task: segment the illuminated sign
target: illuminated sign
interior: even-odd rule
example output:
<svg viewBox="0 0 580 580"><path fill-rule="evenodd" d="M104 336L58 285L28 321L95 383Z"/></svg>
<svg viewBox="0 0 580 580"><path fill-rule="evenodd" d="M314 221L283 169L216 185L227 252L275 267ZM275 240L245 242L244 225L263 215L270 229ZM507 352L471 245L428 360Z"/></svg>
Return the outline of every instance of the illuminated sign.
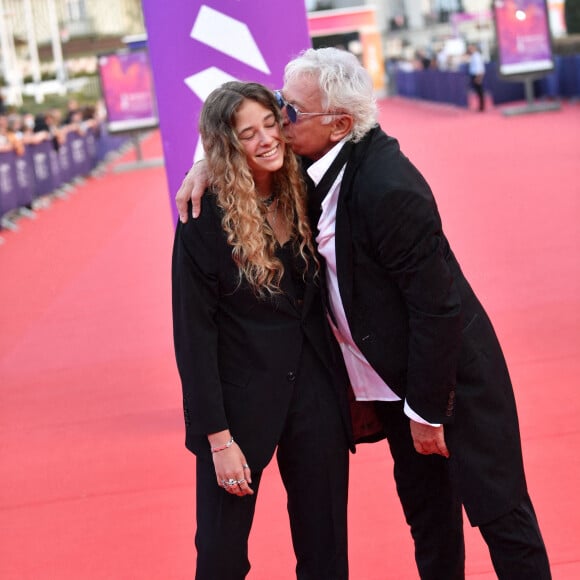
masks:
<svg viewBox="0 0 580 580"><path fill-rule="evenodd" d="M107 113L107 124L109 132L122 132L157 127L158 121L152 75L146 50L126 51L100 55L98 59L98 67L103 97Z"/></svg>
<svg viewBox="0 0 580 580"><path fill-rule="evenodd" d="M551 45L547 5L545 0L494 0L494 11L499 57L499 73L504 76L519 75L526 75L551 71L554 67Z"/></svg>

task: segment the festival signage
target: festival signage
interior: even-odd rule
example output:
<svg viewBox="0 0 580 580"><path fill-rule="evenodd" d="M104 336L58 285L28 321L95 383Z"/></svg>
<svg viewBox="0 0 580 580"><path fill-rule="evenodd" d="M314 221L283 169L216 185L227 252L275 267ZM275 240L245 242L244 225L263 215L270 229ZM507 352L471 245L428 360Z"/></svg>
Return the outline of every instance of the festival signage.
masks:
<svg viewBox="0 0 580 580"><path fill-rule="evenodd" d="M554 70L554 64L552 54L548 12L546 0L494 0L494 13L499 56L499 71L502 76L515 76L536 75Z"/></svg>
<svg viewBox="0 0 580 580"><path fill-rule="evenodd" d="M18 193L15 179L13 159L14 153L11 152L0 153L0 217L12 210L18 208Z"/></svg>
<svg viewBox="0 0 580 580"><path fill-rule="evenodd" d="M30 160L33 168L35 179L35 192L38 197L51 193L59 185L57 177L55 174L55 165L51 159L51 153L56 154L53 144L49 141L43 141L30 150Z"/></svg>
<svg viewBox="0 0 580 580"><path fill-rule="evenodd" d="M171 204L175 212L173 198L193 160L203 155L198 132L198 119L203 103L211 91L227 81L234 80L261 82L273 89L281 87L284 67L290 59L311 45L308 33L304 0L287 0L282 4L268 0L191 0L187 2L180 0L142 0L148 39L147 44L154 77Z"/></svg>
<svg viewBox="0 0 580 580"><path fill-rule="evenodd" d="M102 92L107 114L107 125L108 131L113 133L120 132L135 131L159 126L152 75L146 50L127 51L105 54L101 54L98 58L98 69Z"/></svg>

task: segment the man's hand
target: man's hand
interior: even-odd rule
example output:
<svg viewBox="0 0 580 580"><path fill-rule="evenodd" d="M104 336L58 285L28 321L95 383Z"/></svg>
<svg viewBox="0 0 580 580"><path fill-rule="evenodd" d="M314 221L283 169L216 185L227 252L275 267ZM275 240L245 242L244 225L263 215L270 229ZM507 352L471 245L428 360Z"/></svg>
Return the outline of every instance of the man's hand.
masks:
<svg viewBox="0 0 580 580"><path fill-rule="evenodd" d="M199 217L201 200L205 190L209 183L207 163L204 159L194 164L185 177L176 195L175 199L180 221L185 224L188 220L188 203L191 199L192 205L192 214L194 218Z"/></svg>
<svg viewBox="0 0 580 580"><path fill-rule="evenodd" d="M430 454L439 454L447 458L449 457L449 452L446 445L444 437L444 426L436 427L410 420L410 424L411 434L415 449L418 453L427 455Z"/></svg>

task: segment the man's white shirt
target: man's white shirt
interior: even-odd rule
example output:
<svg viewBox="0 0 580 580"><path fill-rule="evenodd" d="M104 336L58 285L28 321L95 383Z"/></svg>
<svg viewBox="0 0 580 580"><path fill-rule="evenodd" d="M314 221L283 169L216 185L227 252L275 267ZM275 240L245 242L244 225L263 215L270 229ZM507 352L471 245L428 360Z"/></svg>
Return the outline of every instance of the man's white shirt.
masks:
<svg viewBox="0 0 580 580"><path fill-rule="evenodd" d="M397 401L401 400L371 366L353 340L340 294L337 274L335 241L336 213L340 188L345 169L345 163L321 204L321 214L318 224L319 233L316 238L319 252L326 260L326 275L329 305L332 311L333 317L328 316L331 327L340 346L353 391L357 401ZM324 175L348 139L348 137L335 146L320 159L311 165L307 171L314 184L318 185ZM408 417L421 423L430 424L414 412L405 401L404 410Z"/></svg>

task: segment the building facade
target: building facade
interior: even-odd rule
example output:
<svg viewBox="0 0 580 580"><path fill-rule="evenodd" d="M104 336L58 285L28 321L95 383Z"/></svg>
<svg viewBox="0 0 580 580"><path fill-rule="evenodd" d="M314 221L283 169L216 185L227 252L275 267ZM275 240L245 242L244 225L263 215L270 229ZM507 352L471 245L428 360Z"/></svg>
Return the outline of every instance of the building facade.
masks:
<svg viewBox="0 0 580 580"><path fill-rule="evenodd" d="M93 36L120 36L145 32L140 0L28 0L31 6L37 43L41 45L50 43L52 37L50 13L55 11L63 44L72 39ZM16 38L26 40L27 36L26 19L26 6L27 0L2 0L6 22Z"/></svg>
<svg viewBox="0 0 580 580"><path fill-rule="evenodd" d="M67 72L77 73L77 68L95 69L94 57L99 53L117 49L123 46L122 38L127 35L142 34L145 29L140 0L0 0L0 17L2 21L0 27L3 76L6 80L10 68L17 66L23 79L33 74L32 69L37 58L43 75L52 73L62 59Z"/></svg>

